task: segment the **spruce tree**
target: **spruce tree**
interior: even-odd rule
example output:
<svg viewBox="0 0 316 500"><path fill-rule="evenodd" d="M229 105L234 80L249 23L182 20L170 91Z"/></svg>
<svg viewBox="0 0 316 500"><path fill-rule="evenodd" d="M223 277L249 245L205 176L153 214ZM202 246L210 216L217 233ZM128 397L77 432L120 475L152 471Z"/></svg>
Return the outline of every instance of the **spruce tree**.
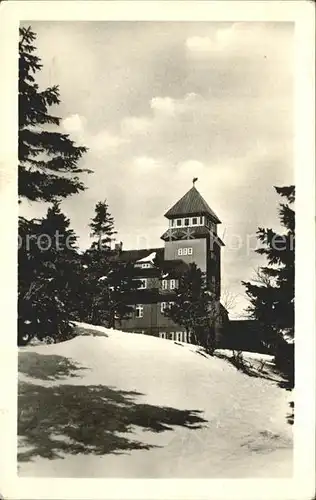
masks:
<svg viewBox="0 0 316 500"><path fill-rule="evenodd" d="M108 204L105 199L105 201L97 203L95 207L95 215L93 219L92 218L89 227L91 228L91 232L90 237L97 239L92 243L92 248L96 248L97 246L107 252L111 251L111 244L113 240L113 236L117 233L114 228L114 219L109 212Z"/></svg>
<svg viewBox="0 0 316 500"><path fill-rule="evenodd" d="M294 186L276 188L277 193L286 198L287 203L280 203L279 214L281 224L284 230L281 234L270 228L258 228L257 234L262 246L255 251L267 257L267 265L260 268L259 273L259 283L243 282L246 288L246 292L250 300L249 313L262 323L271 339L272 348L282 339L282 334L285 330L289 334L294 335L294 297L295 245L295 213L291 205L294 203L295 191Z"/></svg>
<svg viewBox="0 0 316 500"><path fill-rule="evenodd" d="M106 201L100 202L95 205L95 214L89 224L91 230L90 235L93 241L89 249L87 249L83 256L83 263L85 271L81 288L83 293L84 301L82 308L83 312L82 320L95 324L108 324L109 296L109 291L107 281L108 274L110 271L110 260L113 254L111 247L112 242L116 233L114 226L114 219L111 215Z"/></svg>
<svg viewBox="0 0 316 500"><path fill-rule="evenodd" d="M110 247L116 233L114 225L114 219L110 213L107 201L96 203L95 210L95 215L91 220L89 225L91 229L90 235L94 240L90 247L85 253L83 257L85 264L85 275L82 284L84 303L81 309L87 313L81 318L85 321L95 324L102 324L112 329L131 313L133 309L128 303L131 302L131 292L136 291L140 283L136 278L134 266L129 262L121 262L118 257L116 250Z"/></svg>
<svg viewBox="0 0 316 500"><path fill-rule="evenodd" d="M77 270L76 234L69 228L70 222L61 211L56 202L48 211L43 219L28 221L24 219L20 222L20 243L18 264L19 268L19 292L18 299L19 335L19 344L28 342L34 336L41 340L45 338L55 342L71 338L72 334L69 313L69 309L73 295L73 289L77 280Z"/></svg>
<svg viewBox="0 0 316 500"><path fill-rule="evenodd" d="M202 346L212 353L215 347L214 342L215 342L212 321L210 316L211 306L211 297L207 285L206 279L201 270L193 262L185 273L179 279L179 285L174 291L171 306L165 309L164 314L168 317L172 319L174 323L184 327L188 337L190 334L192 342Z"/></svg>
<svg viewBox="0 0 316 500"><path fill-rule="evenodd" d="M260 267L255 282L243 282L250 304L248 311L251 317L258 321L265 345L272 350L286 370L289 378L294 379L294 361L290 350L284 339L284 334L294 337L294 300L295 248L295 213L293 207L295 199L295 187L293 185L282 187L275 187L277 193L285 199L286 203L280 203L279 210L280 221L283 231L279 233L270 228L258 228L257 235L262 246L255 251L267 258L267 265Z"/></svg>
<svg viewBox="0 0 316 500"><path fill-rule="evenodd" d="M60 104L59 88L57 85L41 90L36 82L36 74L41 71L42 66L40 58L36 54L36 49L35 45L36 35L31 27L25 28L20 28L19 51L19 171L18 179L19 183L19 199L26 198L32 201L44 201L48 202L63 198L83 190L85 185L79 179L78 174L91 171L79 167L78 163L83 155L88 149L83 146L76 146L67 133L63 135L58 128L62 119L50 113L51 106Z"/></svg>
<svg viewBox="0 0 316 500"><path fill-rule="evenodd" d="M20 29L19 52L19 151L18 185L19 201L26 199L32 201L55 202L72 194L82 191L85 187L79 178L79 174L91 171L78 167L81 157L88 150L83 146L77 146L68 135L60 132L60 118L50 113L50 108L60 103L59 87L55 86L40 90L35 78L42 68L41 59L36 55L35 34L31 27ZM68 262L77 259L77 253L58 249L62 244L62 240L75 241L76 237L69 228L69 222L61 213L57 204L49 210L46 218L28 220L19 216L19 241L18 260L19 272L18 295L18 343L26 343L34 336L41 338L47 337L55 340L68 338L72 333L69 311L65 301L70 291L69 286L71 273L76 268ZM58 242L56 230L60 229L63 235ZM52 239L47 247L47 235Z"/></svg>
<svg viewBox="0 0 316 500"><path fill-rule="evenodd" d="M134 266L131 262L121 262L115 259L110 262L110 269L106 281L104 282L107 287L108 293L108 298L107 323L109 328L115 328L116 326L121 324L122 320L128 318L134 309L130 304L133 302L133 294L137 291L142 281L136 277L136 272Z"/></svg>

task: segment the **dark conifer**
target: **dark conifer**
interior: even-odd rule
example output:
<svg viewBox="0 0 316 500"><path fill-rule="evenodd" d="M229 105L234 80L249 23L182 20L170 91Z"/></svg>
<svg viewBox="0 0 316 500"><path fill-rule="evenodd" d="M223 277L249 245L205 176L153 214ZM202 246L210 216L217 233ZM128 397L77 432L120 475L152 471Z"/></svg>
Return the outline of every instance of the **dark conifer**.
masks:
<svg viewBox="0 0 316 500"><path fill-rule="evenodd" d="M250 304L248 311L251 317L258 320L263 337L263 341L275 354L281 365L286 365L285 370L292 384L294 375L294 366L293 351L284 340L284 335L294 338L294 300L295 248L295 213L292 207L295 200L295 187L290 185L285 187L275 187L277 193L286 199L286 203L281 203L279 209L279 218L284 231L280 234L269 228L259 228L257 232L259 241L263 244L256 252L267 257L267 265L260 268L256 279L251 282L243 282Z"/></svg>
<svg viewBox="0 0 316 500"><path fill-rule="evenodd" d="M84 185L79 179L78 174L91 171L79 167L78 164L82 156L88 149L83 146L76 146L69 136L60 132L59 127L61 119L57 116L50 114L50 107L60 103L59 87L57 85L41 90L36 82L36 74L42 70L41 60L36 54L36 48L34 44L36 39L36 35L29 26L28 28L20 28L19 53L19 185L19 197L34 201L53 201L84 190Z"/></svg>
<svg viewBox="0 0 316 500"><path fill-rule="evenodd" d="M189 270L180 277L178 286L175 290L172 300L171 306L164 310L164 314L172 319L177 324L184 327L188 337L190 334L192 343L198 344L206 348L209 352L213 352L215 343L211 314L211 309L212 299L207 287L206 279L200 269L194 263L189 266Z"/></svg>

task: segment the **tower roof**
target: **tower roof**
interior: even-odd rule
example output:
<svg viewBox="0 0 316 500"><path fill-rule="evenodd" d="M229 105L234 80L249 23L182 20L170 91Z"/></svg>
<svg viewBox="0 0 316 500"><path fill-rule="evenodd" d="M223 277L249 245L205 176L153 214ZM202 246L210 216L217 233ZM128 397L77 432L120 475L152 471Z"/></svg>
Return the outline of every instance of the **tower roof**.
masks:
<svg viewBox="0 0 316 500"><path fill-rule="evenodd" d="M165 213L165 217L170 218L179 216L200 215L208 215L217 223L221 223L217 216L204 199L194 185L174 206L173 206Z"/></svg>

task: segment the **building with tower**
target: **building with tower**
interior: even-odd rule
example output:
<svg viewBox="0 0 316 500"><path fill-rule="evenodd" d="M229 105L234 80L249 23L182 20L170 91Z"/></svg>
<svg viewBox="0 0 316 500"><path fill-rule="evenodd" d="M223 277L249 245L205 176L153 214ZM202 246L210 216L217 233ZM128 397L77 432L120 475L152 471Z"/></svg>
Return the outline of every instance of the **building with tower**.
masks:
<svg viewBox="0 0 316 500"><path fill-rule="evenodd" d="M124 250L119 246L117 260L133 262L134 266L137 271L137 279L141 280L141 284L138 290L133 293L133 306L134 311L128 319L122 320L121 330L148 334L185 342L189 341L183 328L164 315L164 310L172 300L179 278L188 268L190 263L194 263L205 275L210 293L215 307L212 307L213 320L217 337L221 335L223 326L228 319L227 310L220 304L221 282L221 248L224 244L218 236L217 227L221 222L215 213L201 195L195 186L196 178L191 189L164 214L168 222L168 227L161 237L165 246L158 248L131 250Z"/></svg>

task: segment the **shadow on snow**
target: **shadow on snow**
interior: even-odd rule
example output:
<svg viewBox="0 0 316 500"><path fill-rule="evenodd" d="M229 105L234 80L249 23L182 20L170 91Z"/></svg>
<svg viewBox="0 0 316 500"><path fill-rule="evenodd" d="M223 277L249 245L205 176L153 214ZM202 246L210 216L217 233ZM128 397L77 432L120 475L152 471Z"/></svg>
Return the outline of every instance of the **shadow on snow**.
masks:
<svg viewBox="0 0 316 500"><path fill-rule="evenodd" d="M18 372L30 377L43 380L56 380L70 377L79 377L83 374L79 372L86 369L86 368L63 356L57 355L42 355L35 352L20 352L18 358Z"/></svg>
<svg viewBox="0 0 316 500"><path fill-rule="evenodd" d="M173 429L174 425L194 429L200 428L207 421L200 416L201 411L184 410L141 403L136 399L143 394L133 391L128 392L102 385L76 385L64 384L48 386L38 385L24 380L19 382L18 434L21 444L18 461L28 461L37 456L51 459L61 457L65 454L92 453L99 455L125 453L132 450L148 450L154 446L132 438L133 428L138 427L145 431L157 433ZM26 353L30 361L26 362L26 356L22 352L20 363L22 373L45 380L59 379L66 376L78 376L76 371L82 369L64 357Z"/></svg>

